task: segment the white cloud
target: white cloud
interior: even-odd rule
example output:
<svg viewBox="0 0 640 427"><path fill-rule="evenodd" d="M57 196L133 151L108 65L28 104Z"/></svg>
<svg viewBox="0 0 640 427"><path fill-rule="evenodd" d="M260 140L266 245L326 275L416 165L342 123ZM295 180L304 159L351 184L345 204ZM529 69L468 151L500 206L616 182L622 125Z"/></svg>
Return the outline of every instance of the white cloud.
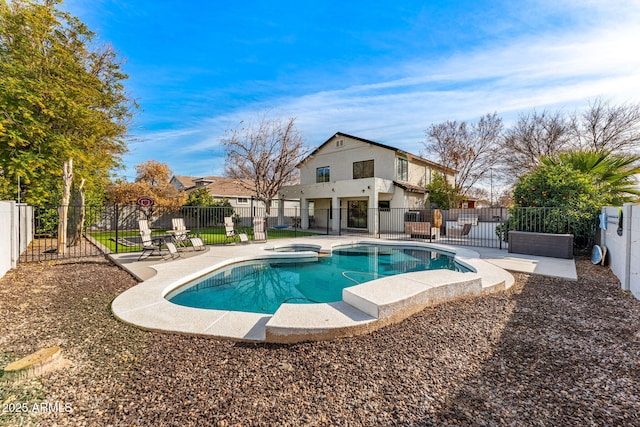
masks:
<svg viewBox="0 0 640 427"><path fill-rule="evenodd" d="M338 130L397 146L410 151L419 152L426 128L431 124L447 120L475 120L483 114L496 111L508 121L520 112L546 108L553 110L559 108L580 109L586 107L588 101L600 96L615 103L640 101L640 57L636 53L640 32L638 21L640 6L634 2L612 2L608 8L597 2L591 3L561 1L554 3L556 7L584 14L584 18L576 17L585 24L573 29L560 29L552 33L532 34L513 40L493 40L473 50L442 58L416 59L411 62L394 64L400 78L363 85L353 85L339 90L321 91L293 98L273 99L270 104L251 104L242 109L209 119L190 128L145 135L151 145L158 144L181 155L171 156L175 159L187 154L215 159L219 167L221 152L219 142L224 131L268 108L295 116L310 145L318 145ZM199 168L197 175L211 174L211 164L203 160L186 165L171 165L177 170ZM598 20L590 15L596 12L600 14Z"/></svg>

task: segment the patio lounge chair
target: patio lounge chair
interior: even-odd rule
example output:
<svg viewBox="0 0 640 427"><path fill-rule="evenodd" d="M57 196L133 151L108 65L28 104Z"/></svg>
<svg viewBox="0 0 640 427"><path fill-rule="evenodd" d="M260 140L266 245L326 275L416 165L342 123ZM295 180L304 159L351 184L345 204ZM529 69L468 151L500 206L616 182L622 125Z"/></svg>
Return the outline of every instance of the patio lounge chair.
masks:
<svg viewBox="0 0 640 427"><path fill-rule="evenodd" d="M173 259L177 258L181 256L176 247L175 243L171 242L166 242L165 244L168 250L168 254L163 258L165 259L169 259L169 258Z"/></svg>
<svg viewBox="0 0 640 427"><path fill-rule="evenodd" d="M472 226L472 224L468 223L463 225L463 227L459 228L448 228L447 233L449 237L464 237L468 236Z"/></svg>
<svg viewBox="0 0 640 427"><path fill-rule="evenodd" d="M118 238L112 237L108 239L115 242L117 242L116 243L126 247L132 247L140 245L136 242L129 240L125 238Z"/></svg>
<svg viewBox="0 0 640 427"><path fill-rule="evenodd" d="M253 233L255 241L267 241L267 234L265 230L265 219L260 217L255 217L253 220Z"/></svg>
<svg viewBox="0 0 640 427"><path fill-rule="evenodd" d="M161 255L161 244L156 243L152 240L150 231L148 232L142 232L141 230L140 235L141 235L143 251L142 252L138 259L139 261L147 258L152 255Z"/></svg>
<svg viewBox="0 0 640 427"><path fill-rule="evenodd" d="M238 238L242 243L248 242L248 236L244 233L236 233L235 226L232 217L224 217L225 233L225 244L229 239L234 242Z"/></svg>
<svg viewBox="0 0 640 427"><path fill-rule="evenodd" d="M189 240L194 251L195 250L205 250L206 248L201 237L190 237Z"/></svg>
<svg viewBox="0 0 640 427"><path fill-rule="evenodd" d="M143 219L138 221L140 234L141 233L148 233L149 235L151 234L151 230L149 227L149 222L145 219Z"/></svg>
<svg viewBox="0 0 640 427"><path fill-rule="evenodd" d="M235 241L237 234L235 230L235 228L232 217L225 217L224 219L225 233L225 242L230 239L230 240Z"/></svg>
<svg viewBox="0 0 640 427"><path fill-rule="evenodd" d="M184 218L172 218L172 230L166 232L172 235L175 243L177 247L184 247L189 238L189 231L191 230L186 229Z"/></svg>

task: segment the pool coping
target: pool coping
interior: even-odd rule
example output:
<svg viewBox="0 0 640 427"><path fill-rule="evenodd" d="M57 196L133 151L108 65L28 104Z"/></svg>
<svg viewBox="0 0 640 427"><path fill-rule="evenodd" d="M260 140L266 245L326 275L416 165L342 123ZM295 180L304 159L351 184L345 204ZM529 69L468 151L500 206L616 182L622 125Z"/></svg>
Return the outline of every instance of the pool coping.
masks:
<svg viewBox="0 0 640 427"><path fill-rule="evenodd" d="M148 330L222 338L242 341L287 343L330 339L363 334L400 321L429 306L457 298L504 290L514 283L513 276L504 270L480 259L478 253L469 249L432 243L345 238L335 235L281 240L260 244L213 246L205 253L189 258L150 266L157 272L154 276L119 295L112 303L112 311L115 317L124 322ZM309 252L277 252L272 249L293 245L319 245L324 253L335 247L359 243L413 247L426 247L455 255L457 261L475 270L472 274L443 270L408 273L380 279L347 288L343 292L343 300L335 303L319 304L283 304L274 315L193 308L176 305L165 299L165 295L181 285L226 265L257 259L271 259L316 256Z"/></svg>

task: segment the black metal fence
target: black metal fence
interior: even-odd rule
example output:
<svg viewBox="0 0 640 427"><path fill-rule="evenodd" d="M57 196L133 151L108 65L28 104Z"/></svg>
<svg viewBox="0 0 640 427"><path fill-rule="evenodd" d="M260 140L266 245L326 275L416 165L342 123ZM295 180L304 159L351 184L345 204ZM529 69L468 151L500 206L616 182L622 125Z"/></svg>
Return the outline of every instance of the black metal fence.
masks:
<svg viewBox="0 0 640 427"><path fill-rule="evenodd" d="M353 235L370 238L431 241L446 244L498 248L507 248L508 230L575 234L576 247L588 247L595 237L596 223L588 218L577 218L575 213L555 208L491 208L442 210L424 209L343 207L332 209L314 209L286 208L280 211L275 208L270 212L258 207L192 207L172 208L155 206L151 209L138 206L109 205L105 206L68 206L66 244L62 245L58 235L60 207L34 207L33 222L29 236L21 236L30 243L20 257L21 262L74 258L105 253L137 252L142 249L138 222L145 219L156 237L171 238L174 218L182 218L189 234L201 237L206 245L221 244L236 240L238 236L228 236L224 223L225 217L232 217L235 234L245 234L249 240L253 240L253 222L255 218L264 219L268 239L293 238L314 235Z"/></svg>
<svg viewBox="0 0 640 427"><path fill-rule="evenodd" d="M79 206L67 206L67 219L66 240L59 237L59 225L61 214L61 207L41 206L34 207L30 206L23 206L20 211L32 221L30 225L19 228L19 236L20 246L25 249L20 255L19 262L29 262L68 259L99 255L105 252L100 247L93 243L87 232L88 230L87 224L90 224L102 215L105 207Z"/></svg>
<svg viewBox="0 0 640 427"><path fill-rule="evenodd" d="M171 237L173 218L183 218L189 234L201 237L205 244L215 244L226 243L237 238L227 238L224 223L224 217L232 217L236 234L245 233L251 240L253 236L253 218L265 218L269 238L297 237L315 234L324 234L328 232L321 224L312 222L314 226L312 230L301 230L300 209L286 209L281 217L268 216L264 208L191 207L173 208L155 206L151 209L133 205L113 205L103 206L67 206L67 226L66 239L60 238L59 223L61 216L61 206L47 206L29 207L32 223L25 231L21 229L19 238L25 248L20 257L20 262L32 262L76 258L109 253L136 252L142 249L139 225L140 220L147 221L155 237Z"/></svg>
<svg viewBox="0 0 640 427"><path fill-rule="evenodd" d="M506 243L499 238L500 225L509 218L509 210L505 208L457 209L446 210L426 209L382 208L368 209L366 213L351 210L347 208L340 208L339 234L346 235L357 235L377 238L399 240L416 240L436 242L446 244L501 248L506 247ZM366 221L361 220L366 217Z"/></svg>
<svg viewBox="0 0 640 427"><path fill-rule="evenodd" d="M600 211L581 211L550 207L532 208L512 208L509 219L503 226L505 240L508 236L508 230L545 233L568 234L573 234L574 238L574 253L586 250L591 250L597 238L597 218Z"/></svg>

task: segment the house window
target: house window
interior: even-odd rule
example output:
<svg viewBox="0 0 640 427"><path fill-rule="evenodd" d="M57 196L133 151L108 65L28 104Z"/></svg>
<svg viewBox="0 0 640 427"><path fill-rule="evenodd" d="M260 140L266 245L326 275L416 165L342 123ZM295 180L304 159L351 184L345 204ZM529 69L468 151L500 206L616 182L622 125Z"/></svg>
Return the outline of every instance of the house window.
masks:
<svg viewBox="0 0 640 427"><path fill-rule="evenodd" d="M390 211L390 201L386 200L388 201L379 201L378 203L378 207L381 212L386 212Z"/></svg>
<svg viewBox="0 0 640 427"><path fill-rule="evenodd" d="M368 161L353 162L353 179L369 178L374 176L374 160L366 160Z"/></svg>
<svg viewBox="0 0 640 427"><path fill-rule="evenodd" d="M324 167L320 167L316 169L316 182L318 183L325 182L329 182L330 180L330 169L329 165Z"/></svg>
<svg viewBox="0 0 640 427"><path fill-rule="evenodd" d="M397 158L397 171L396 176L397 180L407 182L408 180L408 159L404 158Z"/></svg>
<svg viewBox="0 0 640 427"><path fill-rule="evenodd" d="M245 205L249 203L249 202L248 198L242 197L238 197L237 200L237 204L240 205Z"/></svg>

